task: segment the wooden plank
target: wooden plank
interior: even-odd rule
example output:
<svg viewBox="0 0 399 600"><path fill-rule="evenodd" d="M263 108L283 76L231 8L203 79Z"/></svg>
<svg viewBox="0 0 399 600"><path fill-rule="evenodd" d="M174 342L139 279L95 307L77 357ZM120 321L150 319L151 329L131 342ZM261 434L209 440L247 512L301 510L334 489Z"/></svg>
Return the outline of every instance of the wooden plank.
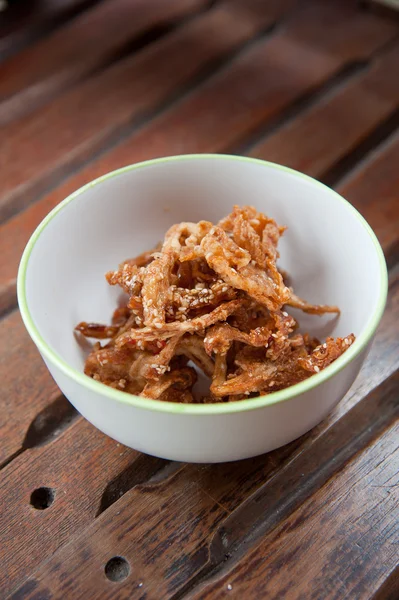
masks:
<svg viewBox="0 0 399 600"><path fill-rule="evenodd" d="M59 0L55 2L52 0L37 0L34 2L18 2L12 1L8 3L7 9L2 12L0 26L0 56L2 59L7 56L12 52L16 52L25 44L48 32L51 28L72 17L95 2L95 0Z"/></svg>
<svg viewBox="0 0 399 600"><path fill-rule="evenodd" d="M338 190L359 210L372 226L378 237L384 249L389 266L395 264L399 259L398 232L399 234L398 219L399 202L398 204L399 174L397 167L399 163L399 130L381 147L376 149L374 153L338 186ZM378 190L378 196L373 195L373 190Z"/></svg>
<svg viewBox="0 0 399 600"><path fill-rule="evenodd" d="M4 124L8 120L30 111L35 107L69 85L77 81L114 57L134 38L157 26L167 25L204 7L208 0L134 0L103 0L101 3L86 11L60 29L0 65L0 122Z"/></svg>
<svg viewBox="0 0 399 600"><path fill-rule="evenodd" d="M182 146L183 152L207 150L211 145L216 150L227 149L241 141L262 123L272 118L296 99L320 86L351 61L366 58L395 35L396 29L394 25L353 9L352 4L311 1L301 6L284 28L268 41L261 41L235 59L230 66L196 89L195 93L180 104L174 118L168 121L174 142L173 150ZM88 108L87 121L95 124L95 135L87 136L84 113L75 111L68 102L66 111L75 121L73 128L63 120L64 114L59 112L60 106L54 101L49 112L32 115L32 123L22 119L14 128L5 128L6 150L3 154L2 181L0 212L4 218L24 206L37 194L61 175L65 175L104 144L104 130L110 135L110 129L120 126L118 117L106 118L106 125L101 126L101 119L95 118L98 94ZM142 140L154 133L154 128L118 148L120 153L113 155L118 166L155 154L148 142L143 153L140 149ZM188 138L187 124L196 121L196 137ZM32 139L41 139L40 152L31 153ZM321 36L319 22L327 19L331 25ZM164 138L164 145L169 153L169 138ZM232 99L226 111L226 96ZM151 127L157 127L160 121L152 121ZM131 109L130 117L138 114ZM149 71L153 82L155 75ZM148 97L145 103L148 111Z"/></svg>
<svg viewBox="0 0 399 600"><path fill-rule="evenodd" d="M396 397L392 399L392 382L398 386L397 374L384 388L377 387L399 368L399 343L393 323L397 323L399 315L399 271L393 273L388 305L369 359L351 393L323 423L306 435L289 445L261 457L224 465L183 465L171 476L155 485L140 485L127 492L80 535L72 537L77 530L71 521L68 529L72 540L40 568L15 598L33 598L35 593L48 591L48 597L85 597L89 590L98 592L99 597L106 598L115 591L102 574L105 563L114 555L126 556L132 566L132 574L118 590L118 597L140 598L145 591L148 599L168 598L183 590L190 581L234 556L238 542L249 536L255 527L259 529L289 514L304 498L297 492L301 488L306 496L319 487L351 456L391 421L398 408ZM70 460L70 450L60 439L40 455L40 461L32 454L29 465L25 467L22 456L8 467L10 489L21 479L21 468L37 473L50 454L53 472L63 473ZM44 559L49 555L43 548L44 528L30 526L30 554L39 545ZM36 566L17 545L8 541L8 553L20 564ZM63 520L57 518L51 535L56 539ZM18 503L13 509L13 518L17 522L22 509ZM77 439L70 428L62 438ZM142 581L146 589L137 588Z"/></svg>
<svg viewBox="0 0 399 600"><path fill-rule="evenodd" d="M204 555L203 539L210 535L226 514L225 509L193 482L186 482L180 473L173 480L173 494L170 493L170 485L139 486L127 493L118 503L118 511L113 510L115 505L96 520L90 528L90 538L84 542L79 535L80 549L72 541L55 555L58 559L50 558L47 563L53 572L54 581L42 583L38 589L36 581L29 580L22 589L13 596L22 598L41 597L44 592L46 598L67 597L86 597L88 590L98 598L113 598L117 592L117 598L168 598L172 589L173 571L184 565L184 557L200 562ZM135 557L131 564L130 588L124 592L122 586L107 580L104 574L104 564L116 554L133 559L132 549ZM73 547L75 560L70 553L64 555L64 549ZM93 570L96 571L97 585L93 584ZM171 573L164 572L166 565L170 565ZM129 535L123 536L121 526ZM71 571L65 572L66 563ZM82 572L85 582L81 586Z"/></svg>
<svg viewBox="0 0 399 600"><path fill-rule="evenodd" d="M163 557L166 549L161 550L161 544L167 546L165 531L170 530L171 537L179 536L186 537L186 551L197 542L190 535L200 535L199 541L211 533L206 525L215 526L228 510L199 488L196 473L187 468L169 478L164 493L162 481L162 466L169 474L166 461L136 453L113 442L83 420L70 428L49 448L44 448L18 458L3 471L0 481L1 496L14 498L0 516L0 542L7 545L7 554L0 577L1 592L6 595L23 582L29 574L50 557L71 538L92 522L99 509L109 480L122 472L126 474L123 486L119 485L115 489L115 500L126 491L126 503L124 509L115 511L112 505L99 519L111 511L120 524L130 518L117 533L135 528L130 526L135 523L138 529L130 537L138 543L147 531L153 535L148 538L148 548L144 551L143 560L148 561L150 549ZM250 491L255 482L275 467L273 459L264 459L223 469L218 480L219 494L229 507L238 501L233 486L241 478L249 476L240 493ZM28 506L30 493L40 485L56 489L55 506L40 517ZM144 483L159 470L154 483ZM181 524L177 523L176 508L181 516ZM160 532L158 524L160 518L163 524ZM29 530L29 541L23 536ZM175 541L171 553L176 553ZM283 453L288 456L288 446ZM25 550L29 542L29 553Z"/></svg>
<svg viewBox="0 0 399 600"><path fill-rule="evenodd" d="M258 33L271 24L293 4L292 0L259 5L259 0L241 1L219 6L169 35L140 53L129 58L73 91L59 98L50 105L17 123L4 128L3 132L8 158L3 156L3 168L4 178L1 183L1 191L6 194L5 205L17 198L24 202L34 193L61 175L67 174L73 165L79 163L115 137L122 127L141 114L147 113L175 94L191 81L236 50ZM31 142L41 137L40 161L36 159L31 151ZM11 154L18 152L20 162L23 166L23 174L12 166ZM246 19L242 18L243 1L246 6ZM118 105L118 111L110 110L110 105ZM54 126L58 132L55 138L51 131ZM211 36L213 44L206 43Z"/></svg>
<svg viewBox="0 0 399 600"><path fill-rule="evenodd" d="M147 141L155 156L174 151L174 136L164 136L164 130L161 126L157 131L159 137L148 136L141 146L132 141L117 149L87 168L20 214L4 224L0 226L0 312L14 305L16 301L16 281L17 269L21 254L32 232L48 212L70 193L93 178L128 161L132 152L148 152L146 142ZM399 136L395 137L375 155L370 156L353 176L359 184L359 193L356 192L356 184L351 185L350 180L338 190L362 212L376 232L386 253L391 255L398 236L395 213L395 201L399 175L395 166L399 160ZM332 157L339 153L340 138L336 137L331 152ZM297 161L302 162L302 146L298 146ZM288 157L292 156L289 146L285 146ZM187 140L193 139L188 128ZM210 143L206 150L216 150ZM281 162L285 163L285 156L280 154ZM380 199L378 205L372 202L376 198ZM346 132L342 132L343 138L348 139ZM296 163L291 162L291 166L298 167ZM319 136L324 136L322 127ZM156 139L160 141L156 147ZM278 135L276 141L277 145L279 141Z"/></svg>
<svg viewBox="0 0 399 600"><path fill-rule="evenodd" d="M99 432L85 420L81 419L75 423L49 447L36 448L21 455L2 471L0 477L0 493L2 498L7 498L0 513L0 547L7 550L2 556L2 567L0 575L1 598L3 598L28 576L32 569L48 558L72 536L93 521L100 507L103 494L111 480L118 478L131 486L145 481L163 466L164 461L140 454L121 445ZM52 490L55 495L53 504L43 511L32 506L31 493L42 487Z"/></svg>
<svg viewBox="0 0 399 600"><path fill-rule="evenodd" d="M399 62L399 45L395 45L392 49L376 58L369 69L354 78L344 87L339 86L338 90L334 89L310 108L289 121L274 133L259 141L250 151L249 155L274 162L281 163L320 179L337 163L356 148L361 143L381 124L385 122L399 107L399 78L391 77Z"/></svg>
<svg viewBox="0 0 399 600"><path fill-rule="evenodd" d="M53 419L53 410L43 413L44 409L54 403L60 397L60 392L48 371L35 346L28 336L18 312L14 312L0 322L0 377L1 385L0 408L1 413L0 428L0 465L14 454L19 452L24 445L28 446L32 444L30 436L27 437L30 426L34 422L37 415L41 414L41 420L36 423L38 442L41 443L40 430L44 420ZM70 411L62 404L63 408L56 418L54 429L62 424L64 418L69 419ZM56 412L60 411L61 406L58 402L55 406Z"/></svg>
<svg viewBox="0 0 399 600"><path fill-rule="evenodd" d="M33 598L35 593L46 590L48 598L66 597L84 597L95 589L97 598L107 598L117 590L104 579L103 569L108 560L114 556L124 556L132 566L131 576L117 587L118 598L140 598L145 591L147 598L171 598L177 593L181 594L188 581L200 573L199 569L216 555L222 564L230 559L231 520L238 519L223 506L220 497L227 492L234 494L238 484L237 473L245 464L240 463L230 470L234 479L233 483L227 478L229 466L224 465L220 480L217 467L186 467L165 482L154 485L140 485L128 492L84 531L61 549L31 576L14 598ZM364 410L357 410L345 424L335 428L318 446L318 450L326 451L327 466L320 453L308 455L308 464L312 462L312 472L325 482L357 449L356 443L349 447L346 455L338 444L344 440L349 444L356 428L363 436L371 431L370 419L375 419L375 409L381 417L381 429L386 428L397 413L398 376L382 389L368 399L366 418ZM285 489L282 480L268 496L269 508L263 506L263 518L279 520L284 514L285 502L294 495L300 483L307 485L300 472L296 471L296 481L286 480ZM241 513L238 522L237 540L242 541L244 520ZM251 553L247 568L255 567ZM244 482L245 474L242 470L239 474ZM245 539L245 549L252 545ZM213 597L214 588L207 597ZM272 489L274 481L269 475ZM258 467L258 477L262 473ZM393 472L397 472L397 463Z"/></svg>
<svg viewBox="0 0 399 600"><path fill-rule="evenodd" d="M190 595L198 600L226 598L229 590L238 598L243 597L250 599L283 597L289 600L304 598L330 599L353 598L360 600L371 599L398 564L397 541L397 528L399 520L399 449L398 445L399 422L395 423L320 490L268 536L229 573L216 582ZM390 392L398 398L398 388Z"/></svg>
<svg viewBox="0 0 399 600"><path fill-rule="evenodd" d="M370 352L360 373L353 387L335 410L335 414L339 416L341 412L345 412L373 389L381 385L383 381L391 376L399 367L399 340L396 328L396 324L399 317L399 267L398 265L390 272L389 285L389 291L386 308L380 324Z"/></svg>

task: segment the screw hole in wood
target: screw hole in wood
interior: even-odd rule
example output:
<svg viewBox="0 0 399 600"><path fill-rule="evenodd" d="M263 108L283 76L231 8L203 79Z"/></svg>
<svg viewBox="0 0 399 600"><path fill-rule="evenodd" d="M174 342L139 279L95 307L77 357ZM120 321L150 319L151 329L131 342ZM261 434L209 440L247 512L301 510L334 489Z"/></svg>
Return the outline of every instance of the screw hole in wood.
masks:
<svg viewBox="0 0 399 600"><path fill-rule="evenodd" d="M115 556L108 561L104 569L106 577L111 581L116 582L120 582L126 579L130 573L130 566L127 560L120 556Z"/></svg>
<svg viewBox="0 0 399 600"><path fill-rule="evenodd" d="M54 501L55 496L55 492L53 489L45 487L41 487L34 490L31 495L30 499L30 503L32 507L38 510L44 510L50 507Z"/></svg>

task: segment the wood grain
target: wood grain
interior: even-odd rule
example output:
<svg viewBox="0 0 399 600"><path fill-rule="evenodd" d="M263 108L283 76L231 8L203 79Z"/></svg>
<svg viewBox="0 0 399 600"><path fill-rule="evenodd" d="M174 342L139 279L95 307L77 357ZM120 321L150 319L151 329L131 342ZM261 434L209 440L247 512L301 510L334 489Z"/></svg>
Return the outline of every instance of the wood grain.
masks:
<svg viewBox="0 0 399 600"><path fill-rule="evenodd" d="M241 1L219 6L150 46L54 101L49 106L3 129L4 151L0 158L0 168L3 174L0 184L0 213L4 210L3 218L25 205L37 194L66 175L83 162L120 137L125 127L129 128L132 121L149 114L167 100L172 98L200 76L205 74L258 33L269 26L293 4L292 0L282 2L262 3L257 0ZM41 145L32 152L32 143L39 138ZM14 161L18 157L18 169ZM109 109L118 105L118 110Z"/></svg>
<svg viewBox="0 0 399 600"><path fill-rule="evenodd" d="M226 514L221 503L216 503L209 494L205 494L200 488L194 474L188 468L183 470L165 484L140 486L136 487L112 507L84 532L43 565L15 597L34 598L33 594L23 594L22 590L33 589L47 590L49 599L65 595L84 597L95 589L100 598L110 598L115 592L101 575L104 565L112 556L121 555L127 558L133 568L132 576L126 582L118 584L118 598L141 598L144 591L147 598L170 598L196 571L208 554L203 545L205 538L211 539L219 522L222 526L224 540L229 541L230 528L223 518ZM393 410L397 408L398 378L394 387L391 381L389 389L380 390L371 408L383 410L384 419L393 418ZM272 511L279 513L279 504L284 510L284 503L278 497L268 498L269 504L263 516L267 518ZM353 438L353 420L347 424L345 433L348 439ZM330 452L326 458L330 459L330 466L335 461L334 469L341 465ZM334 438L330 436L319 450L330 448ZM286 483L291 486L294 482L287 479ZM227 548L221 543L222 551L226 552ZM139 589L140 582L145 586L144 590ZM357 418L365 412L357 411ZM218 491L220 484L212 489ZM216 474L211 478L216 482ZM227 481L226 472L223 477Z"/></svg>
<svg viewBox="0 0 399 600"><path fill-rule="evenodd" d="M35 346L26 331L18 312L14 312L0 322L0 377L1 385L0 408L1 413L0 428L0 465L12 455L21 449L30 426L36 416L42 412L44 408L55 402L60 395L60 391L51 377Z"/></svg>
<svg viewBox="0 0 399 600"><path fill-rule="evenodd" d="M0 518L0 525L9 523L10 527L1 528L0 541L7 541L7 560L0 578L2 588L7 594L43 561L52 555L56 549L62 546L66 538L82 531L82 526L91 522L102 502L101 497L106 491L107 479L119 472L129 472L123 487L115 488L114 501L126 492L125 508L121 511L120 500L116 511L112 506L98 518L102 522L111 511L117 521L131 519L130 523L125 523L119 533L129 528L131 540L142 546L139 541L146 532L153 535L148 541L148 549L143 549L143 561L151 563L151 552L155 552L157 542L165 541L159 549L159 560L163 557L168 544L158 527L158 519L165 521L163 525L171 534L171 540L176 536L176 510L189 513L193 526L198 526L202 538L210 533L204 524L199 524L198 510L202 511L205 507L197 504L199 498L203 498L206 505L211 507L215 504L204 491L191 496L191 492L208 481L208 487L217 485L220 509L219 516L235 506L240 496L251 490L255 483L275 469L276 465L273 455L252 461L226 466L210 473L197 468L181 467L181 472L168 478L167 490L162 494L163 465L165 461L138 454L113 442L98 432L83 420L69 429L48 449L40 449L16 460L3 471L0 483L0 489L3 496L9 496L18 487L18 496ZM30 493L39 483L57 489L57 495L52 512L48 509L39 524L35 521L37 513L25 507ZM29 543L32 551L28 554L20 541L25 527L29 528ZM128 491L158 471L160 476L154 476L154 482ZM107 460L108 470L98 472L100 461ZM288 455L291 448L287 447L278 453L281 458ZM178 551L180 544L175 541L169 555ZM190 533L185 531L187 547L191 544ZM13 540L8 538L9 528L14 532ZM183 531L186 524L183 519L180 526ZM238 495L233 486L240 490ZM163 507L165 501L170 507ZM17 483L22 480L22 488ZM55 512L57 498L59 503ZM169 469L165 466L166 475Z"/></svg>
<svg viewBox="0 0 399 600"><path fill-rule="evenodd" d="M146 480L164 465L162 460L142 455L117 443L97 430L83 418L66 430L50 447L45 446L28 451L16 459L0 473L0 496L7 499L0 513L0 547L7 547L7 554L3 557L0 575L0 586L2 599L9 594L32 570L49 557L72 536L94 520L100 506L102 495L109 481L117 475L126 473L130 487ZM31 492L40 487L47 487L55 491L54 503L47 510L36 510L30 503Z"/></svg>
<svg viewBox="0 0 399 600"><path fill-rule="evenodd" d="M169 24L204 7L208 0L170 0L166 3L162 0L104 0L82 14L60 29L0 65L0 122L3 123L33 109L42 102L52 97L55 93L77 81L114 57L134 38L154 27Z"/></svg>
<svg viewBox="0 0 399 600"><path fill-rule="evenodd" d="M57 25L93 4L97 0L59 0L55 2L52 0L37 0L29 2L17 2L13 1L8 3L7 10L2 12L0 26L0 57L2 59L12 53L14 53L29 42L31 43L41 35L45 34Z"/></svg>
<svg viewBox="0 0 399 600"><path fill-rule="evenodd" d="M399 45L397 44L391 49L376 58L369 69L356 76L343 87L339 86L337 90L333 89L309 108L289 121L275 132L260 141L250 150L249 155L285 165L297 169L317 178L322 179L332 166L350 153L381 124L397 111L399 103L399 79L391 76L399 62Z"/></svg>
<svg viewBox="0 0 399 600"><path fill-rule="evenodd" d="M389 265L394 265L399 258L398 235L399 231L398 222L398 199L399 171L396 167L399 163L399 129L381 147L377 148L363 164L359 165L355 171L338 186L338 190L359 210L372 226L384 249ZM377 196L373 195L373 190L377 192Z"/></svg>
<svg viewBox="0 0 399 600"><path fill-rule="evenodd" d="M397 525L399 517L399 475L397 470L399 421L389 427L367 448L352 461L334 478L327 483L245 557L236 568L215 583L188 596L200 600L226 598L230 590L233 597L250 599L283 597L291 600L304 598L337 600L344 598L369 599L397 566ZM398 386L388 392L398 399Z"/></svg>

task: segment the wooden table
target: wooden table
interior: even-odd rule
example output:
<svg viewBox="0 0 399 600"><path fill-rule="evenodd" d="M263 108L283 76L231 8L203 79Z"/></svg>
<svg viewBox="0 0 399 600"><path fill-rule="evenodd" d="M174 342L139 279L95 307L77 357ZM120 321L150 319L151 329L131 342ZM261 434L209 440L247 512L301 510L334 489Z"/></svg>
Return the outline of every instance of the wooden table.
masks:
<svg viewBox="0 0 399 600"><path fill-rule="evenodd" d="M349 0L62 0L15 3L0 16L0 47L4 57L0 65L1 126L0 191L1 422L0 598L39 600L56 598L203 599L354 599L391 600L399 598L399 112L399 28L393 16L376 14ZM24 328L16 306L16 276L19 259L30 234L45 215L70 192L99 175L123 165L157 156L195 152L224 152L246 154L290 165L334 186L367 218L382 244L388 262L390 287L387 307L369 358L352 389L328 418L308 434L285 447L252 460L217 466L178 464L139 454L107 438L76 413L52 380Z"/></svg>

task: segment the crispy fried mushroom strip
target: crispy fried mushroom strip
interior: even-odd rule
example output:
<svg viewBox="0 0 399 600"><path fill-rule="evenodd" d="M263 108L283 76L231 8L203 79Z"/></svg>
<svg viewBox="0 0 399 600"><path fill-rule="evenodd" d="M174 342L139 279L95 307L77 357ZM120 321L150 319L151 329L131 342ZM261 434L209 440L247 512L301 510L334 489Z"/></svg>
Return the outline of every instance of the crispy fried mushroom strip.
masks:
<svg viewBox="0 0 399 600"><path fill-rule="evenodd" d="M182 244L187 240L192 240L194 244L201 236L203 231L207 230L207 222L200 222L199 224L191 223L182 223L171 227L166 234L164 242L162 246L161 252L154 255L154 259L148 266L145 271L141 293L144 312L144 324L148 327L162 328L166 320L166 316L165 312L167 307L169 290L172 284L172 272L181 252Z"/></svg>
<svg viewBox="0 0 399 600"><path fill-rule="evenodd" d="M215 366L211 386L210 390L212 394L218 389L222 386L226 379L227 371L227 353L221 354L216 354L215 359Z"/></svg>
<svg viewBox="0 0 399 600"><path fill-rule="evenodd" d="M300 298L290 289L290 297L286 304L290 306L301 310L306 313L311 314L319 315L327 313L334 313L339 314L340 310L337 306L321 305L315 305L311 304L304 300Z"/></svg>
<svg viewBox="0 0 399 600"><path fill-rule="evenodd" d="M157 354L150 357L145 365L141 365L141 371L146 379L157 380L165 373L169 370L169 364L173 357L176 353L176 349L181 339L181 335L177 335L168 339L164 348ZM156 342L160 344L162 342Z"/></svg>
<svg viewBox="0 0 399 600"><path fill-rule="evenodd" d="M234 396L240 394L248 395L253 392L257 392L264 387L267 382L271 380L277 371L277 365L271 362L265 362L263 363L253 363L249 369L224 381L221 385L218 385L213 382L211 386L211 392L216 396Z"/></svg>
<svg viewBox="0 0 399 600"><path fill-rule="evenodd" d="M149 327L129 331L118 337L116 344L121 347L132 342L138 340L148 341L153 340L162 340L170 338L174 335L203 330L217 322L226 320L240 305L240 300L233 300L222 304L209 313L183 322L177 322L167 323L160 329L153 329Z"/></svg>
<svg viewBox="0 0 399 600"><path fill-rule="evenodd" d="M328 337L325 343L320 345L312 351L310 355L305 358L298 359L298 362L304 369L313 373L321 371L334 361L340 356L351 346L355 339L355 335L351 334L344 338L336 338Z"/></svg>
<svg viewBox="0 0 399 600"><path fill-rule="evenodd" d="M75 331L82 333L85 337L97 339L108 339L114 337L119 331L119 327L103 325L104 324L80 322L75 328Z"/></svg>
<svg viewBox="0 0 399 600"><path fill-rule="evenodd" d="M203 339L197 335L186 335L179 343L176 350L176 355L184 355L202 370L207 377L212 377L214 370L214 364L211 358L209 357L204 348Z"/></svg>
<svg viewBox="0 0 399 600"><path fill-rule="evenodd" d="M277 285L267 274L266 272L251 262L251 257L249 253L243 254L243 250L232 241L222 229L215 227L202 239L200 249L208 264L226 283L247 293L251 297L272 311L280 309L287 301L290 296L289 290L284 285L281 278L281 285Z"/></svg>
<svg viewBox="0 0 399 600"><path fill-rule="evenodd" d="M110 285L119 285L128 295L138 295L141 290L143 275L145 271L144 267L138 267L134 264L123 263L114 271L107 272L105 278Z"/></svg>
<svg viewBox="0 0 399 600"><path fill-rule="evenodd" d="M190 367L186 367L171 372L164 375L157 381L147 383L141 393L142 396L154 399L160 398L163 393L169 388L173 386L181 390L184 390L192 387L196 381L197 377L194 369Z"/></svg>

